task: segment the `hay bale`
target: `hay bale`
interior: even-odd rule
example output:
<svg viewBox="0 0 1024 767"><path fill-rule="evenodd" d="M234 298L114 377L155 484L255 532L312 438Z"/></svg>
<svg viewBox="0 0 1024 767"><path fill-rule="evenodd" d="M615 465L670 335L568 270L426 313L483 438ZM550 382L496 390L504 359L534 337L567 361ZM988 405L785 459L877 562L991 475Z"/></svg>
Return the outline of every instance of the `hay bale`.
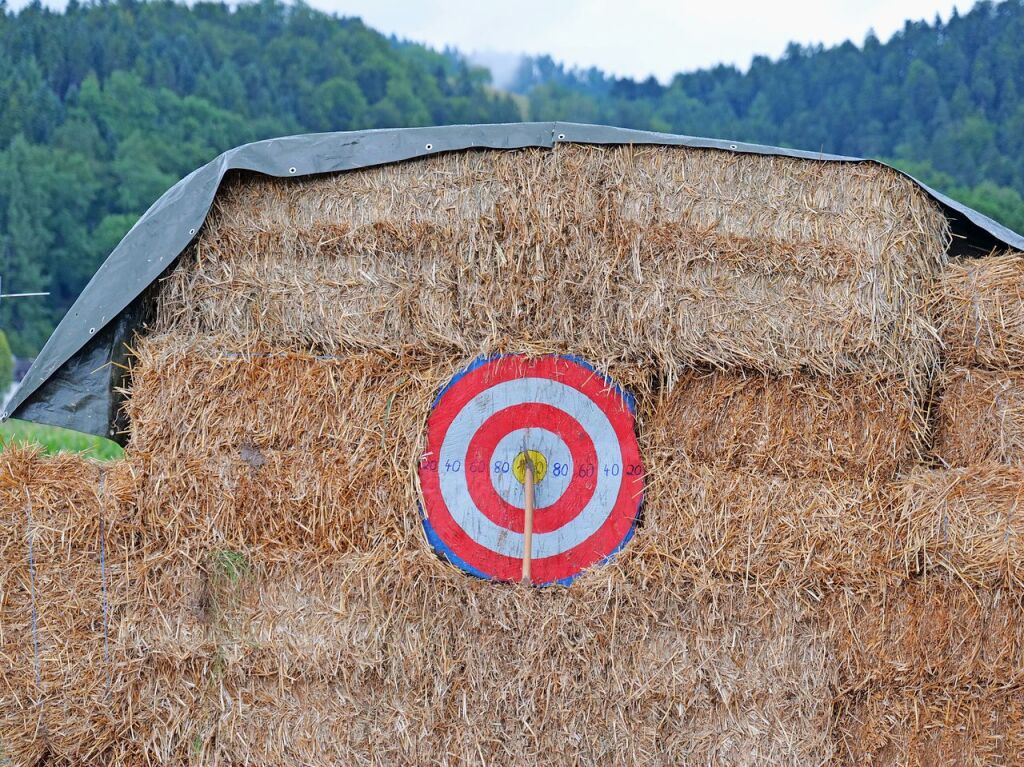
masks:
<svg viewBox="0 0 1024 767"><path fill-rule="evenodd" d="M420 536L415 477L425 419L435 394L454 369L418 356L401 358L379 353L327 358L272 349L242 354L231 352L228 339L190 339L171 335L147 338L138 345L126 411L132 428L128 461L138 479L136 502L146 528L172 523L180 538L175 545L200 557L211 548L280 551L284 557L297 549L341 552L386 544L394 548L411 536Z"/></svg>
<svg viewBox="0 0 1024 767"><path fill-rule="evenodd" d="M796 480L765 476L754 471L695 467L682 460L656 460L652 465L639 535L622 555L650 579L665 581L733 577L762 582L861 582L905 571L903 529L896 523L894 502L882 486L852 481ZM134 470L142 477L135 501L146 528L169 525L177 539L173 546L197 559L216 551L231 551L275 561L383 549L395 552L418 550L425 544L416 500L409 497L410 479L406 473L389 472L373 478L349 470L348 456L336 453L312 454L299 451L261 453L264 463L256 470L242 457L222 456L192 459L133 461Z"/></svg>
<svg viewBox="0 0 1024 767"><path fill-rule="evenodd" d="M694 463L729 469L742 469L791 477L852 479L856 478L887 479L920 454L925 432L915 393L904 380L851 375L829 378L803 374L767 377L734 372L684 373L659 402L650 421L651 444L668 447Z"/></svg>
<svg viewBox="0 0 1024 767"><path fill-rule="evenodd" d="M667 582L719 578L756 581L763 587L776 584L872 581L903 572L901 532L893 512L893 503L884 486L856 481L786 479L749 470L726 470L690 465L686 460L654 458L645 501L643 521L636 540L625 553L628 564L649 577Z"/></svg>
<svg viewBox="0 0 1024 767"><path fill-rule="evenodd" d="M961 469L917 470L901 482L898 491L902 496L902 523L907 526L906 548L908 555L919 555L922 567L944 570L969 583L1020 587L1024 582L1024 468L996 465L977 465Z"/></svg>
<svg viewBox="0 0 1024 767"><path fill-rule="evenodd" d="M879 767L932 767L936 765L962 765L966 767L984 767L1019 764L1024 748L1024 699L1021 689L996 687L983 689L949 688L937 691L885 690L840 699L837 704L836 739L837 765L875 765Z"/></svg>
<svg viewBox="0 0 1024 767"><path fill-rule="evenodd" d="M137 344L125 409L130 424L131 456L205 456L221 453L240 455L244 447L258 463L256 451L295 450L345 452L383 464L403 466L415 461L414 452L430 403L443 383L457 370L458 359L444 364L419 356L397 356L372 352L341 357L325 357L266 346L240 353L236 338L187 338L174 334L146 338Z"/></svg>
<svg viewBox="0 0 1024 767"><path fill-rule="evenodd" d="M400 353L410 345L458 358L527 345L538 351L574 352L607 369L619 361L653 363L671 372L692 364L739 365L766 372L865 370L916 375L933 363L936 351L921 299L942 265L948 239L946 218L915 185L890 170L680 148L561 146L554 150L464 152L305 180L244 177L223 189L197 242L162 288L156 328L194 335L212 333L333 354L379 350Z"/></svg>
<svg viewBox="0 0 1024 767"><path fill-rule="evenodd" d="M211 646L203 635L198 607L187 599L196 586L189 570L167 568L174 531L161 543L156 530L144 530L129 500L135 496L134 478L124 463L100 464L67 454L50 457L16 447L0 453L0 624L0 664L5 682L0 690L0 744L15 764L34 764L44 755L55 764L119 763L114 757L143 730L150 699L140 696L158 669L174 669L191 657L209 655ZM163 697L180 697L180 689L165 683Z"/></svg>
<svg viewBox="0 0 1024 767"><path fill-rule="evenodd" d="M829 756L830 672L825 651L795 594L781 590L769 595L729 585L700 588L678 582L651 588L635 573L611 567L589 573L571 588L536 590L480 582L421 552L399 555L378 551L310 562L266 565L257 560L235 579L223 579L214 601L220 605L215 629L225 669L215 708L198 716L216 722L208 741L225 763L323 764L334 763L519 763L524 759L562 763L617 764L635 760L652 763L820 763Z"/></svg>
<svg viewBox="0 0 1024 767"><path fill-rule="evenodd" d="M297 551L343 552L368 549L381 545L397 551L422 533L410 463L400 467L371 463L348 451L262 450L244 446L238 453L198 457L129 459L140 480L135 500L144 524L152 531L156 526L173 525L177 553L189 552L198 558L213 547L219 550L256 551L289 559Z"/></svg>
<svg viewBox="0 0 1024 767"><path fill-rule="evenodd" d="M424 425L438 391L465 362L443 362L423 356L398 357L380 352L330 358L266 347L263 352L232 353L228 338L187 339L172 333L139 341L126 408L132 435L127 462L137 479L135 502L147 529L172 524L181 545L200 556L211 547L281 552L287 558L295 549L339 552L370 549L380 543L397 549L423 537L415 472L423 449ZM651 375L620 365L613 374L647 403Z"/></svg>
<svg viewBox="0 0 1024 767"><path fill-rule="evenodd" d="M995 463L1018 465L1024 463L1024 374L1005 371L990 371L974 368L952 368L943 371L940 378L941 395L937 406L937 425L934 450L935 456L947 466L966 467L974 464Z"/></svg>
<svg viewBox="0 0 1024 767"><path fill-rule="evenodd" d="M983 258L955 261L943 272L937 284L932 300L933 310L943 343L946 357L953 365L999 369L1024 369L1024 259L1019 252L1002 252Z"/></svg>
<svg viewBox="0 0 1024 767"><path fill-rule="evenodd" d="M823 602L823 633L828 635L839 667L839 683L842 690L875 690L885 687L925 688L944 685L962 687L1005 686L1024 683L1024 604L1021 593L1005 589L976 589L951 576L934 575L927 577L881 584L872 589L841 589L827 595Z"/></svg>
<svg viewBox="0 0 1024 767"><path fill-rule="evenodd" d="M317 556L330 552L366 551L380 545L399 551L422 546L414 468L422 450L423 428L434 396L454 371L445 363L373 353L342 360L295 353L228 354L217 349L224 339L189 340L173 334L140 343L128 408L133 430L129 462L138 478L136 503L146 528L171 524L179 537L176 544L199 559L214 548L288 559L298 551ZM876 484L842 477L804 480L763 476L765 448L741 470L694 466L678 433L697 406L681 414L681 400L702 398L697 377L684 377L676 390L657 402L641 372L621 367L615 374L640 395L638 421L641 446L649 459L644 534L663 551L643 566L685 578L742 574L745 578L859 578L891 568L894 525L884 497ZM865 439L854 433L864 421L854 411L858 403L840 404L848 390L813 383L763 384L752 378L753 394L741 393L756 405L794 390L805 400L826 401L823 414L805 415L812 424L823 424L830 414L847 413L844 455L857 454L837 468L859 461L880 474L897 459L895 446L878 447L883 429L910 428L882 406ZM781 444L800 419L777 416L775 456L793 455L806 466L821 467L813 448L828 449L810 437L804 447ZM833 430L833 444L844 445L840 425Z"/></svg>
<svg viewBox="0 0 1024 767"><path fill-rule="evenodd" d="M0 711L3 718L2 743L9 756L27 761L44 751L57 756L72 754L86 763L122 734L123 723L116 713L120 696L137 671L135 656L111 641L121 620L131 620L133 591L130 585L130 562L133 557L135 525L118 498L126 493L117 479L99 465L70 454L47 458L33 451L14 448L0 453L0 624L0 658L5 676Z"/></svg>

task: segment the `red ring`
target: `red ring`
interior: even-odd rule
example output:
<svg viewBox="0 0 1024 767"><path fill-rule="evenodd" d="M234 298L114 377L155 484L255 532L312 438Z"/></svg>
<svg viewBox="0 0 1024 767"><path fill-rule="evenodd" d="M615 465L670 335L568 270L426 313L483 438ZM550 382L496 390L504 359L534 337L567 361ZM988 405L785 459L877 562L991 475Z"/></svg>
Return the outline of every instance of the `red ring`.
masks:
<svg viewBox="0 0 1024 767"><path fill-rule="evenodd" d="M494 523L518 533L524 530L524 510L511 505L494 488L491 469L491 461L498 443L509 431L533 426L553 432L566 444L573 458L573 473L568 487L554 503L538 509L534 521L534 532L539 533L551 532L568 523L578 515L590 500L596 488L596 483L592 482L588 488L582 479L576 476L575 467L590 464L596 466L597 460L593 443L576 419L564 411L542 403L523 403L497 412L486 420L470 441L464 463L468 467L471 461L485 461L485 471L477 473L467 471L466 476L469 493L477 508ZM579 493L571 493L574 485L578 485ZM509 420L516 424L509 429ZM573 451L573 442L579 446Z"/></svg>

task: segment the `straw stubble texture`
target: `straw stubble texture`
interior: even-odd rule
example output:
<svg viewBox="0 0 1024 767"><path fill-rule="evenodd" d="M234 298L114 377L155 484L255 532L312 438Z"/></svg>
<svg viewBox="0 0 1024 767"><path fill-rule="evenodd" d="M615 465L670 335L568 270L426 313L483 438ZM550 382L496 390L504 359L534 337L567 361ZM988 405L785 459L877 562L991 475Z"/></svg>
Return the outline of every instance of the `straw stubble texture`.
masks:
<svg viewBox="0 0 1024 767"><path fill-rule="evenodd" d="M953 367L944 369L940 376L939 385L941 393L937 410L937 427L934 450L935 457L945 466L962 468L984 463L1024 464L1024 373Z"/></svg>
<svg viewBox="0 0 1024 767"><path fill-rule="evenodd" d="M463 357L509 349L509 345L577 353L606 368L621 360L654 363L672 373L686 365L742 366L767 372L863 370L921 376L934 358L936 347L924 316L924 297L943 262L948 237L946 219L908 180L875 166L842 166L754 156L733 159L711 151L631 147L559 147L556 151L468 152L299 182L247 178L222 194L194 249L164 286L158 326L315 349L327 353L382 349L395 352L412 345Z"/></svg>
<svg viewBox="0 0 1024 767"><path fill-rule="evenodd" d="M534 591L463 578L432 558L375 554L346 555L328 563L255 566L242 580L222 582L216 601L224 606L215 628L224 665L221 700L208 716L215 724L210 744L230 761L291 764L331 764L339 760L361 764L520 763L541 759L569 764L674 763L691 757L703 762L800 764L828 757L829 680L825 646L816 639L797 597L778 593L771 599L740 587L703 590L682 583L642 588L629 573L611 568L587 575L580 588Z"/></svg>
<svg viewBox="0 0 1024 767"><path fill-rule="evenodd" d="M962 765L966 767L1010 766L1019 764L1024 750L1024 701L1021 689L999 690L976 690L968 688L948 688L940 691L924 693L882 691L840 701L840 726L836 734L838 765L876 765L880 767L932 767L936 765Z"/></svg>
<svg viewBox="0 0 1024 767"><path fill-rule="evenodd" d="M962 260L951 264L942 273L933 294L932 305L943 343L945 354L951 364L1000 370L1024 370L1024 254L1008 251L982 258Z"/></svg>
<svg viewBox="0 0 1024 767"><path fill-rule="evenodd" d="M1024 582L1024 468L983 464L962 469L940 470L915 470L900 485L902 523L907 527L907 551L918 551L923 567L941 570L974 585L1007 586L1019 589Z"/></svg>

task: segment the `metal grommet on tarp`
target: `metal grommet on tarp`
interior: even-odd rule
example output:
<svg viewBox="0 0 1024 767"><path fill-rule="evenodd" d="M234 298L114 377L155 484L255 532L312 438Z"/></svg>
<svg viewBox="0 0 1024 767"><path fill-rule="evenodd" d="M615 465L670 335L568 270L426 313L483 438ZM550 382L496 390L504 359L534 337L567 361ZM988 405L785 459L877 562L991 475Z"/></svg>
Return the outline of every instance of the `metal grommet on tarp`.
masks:
<svg viewBox="0 0 1024 767"><path fill-rule="evenodd" d="M604 560L622 548L632 535L642 501L645 474L635 433L635 408L631 396L579 358L551 355L532 359L520 354L481 358L454 377L439 395L428 418L426 448L418 466L428 540L444 557L468 572L488 580L519 581L525 559L532 562L531 583L568 583L585 569ZM528 465L536 480L533 530L524 530L527 504L526 471ZM532 531L530 550L524 553L524 542Z"/></svg>

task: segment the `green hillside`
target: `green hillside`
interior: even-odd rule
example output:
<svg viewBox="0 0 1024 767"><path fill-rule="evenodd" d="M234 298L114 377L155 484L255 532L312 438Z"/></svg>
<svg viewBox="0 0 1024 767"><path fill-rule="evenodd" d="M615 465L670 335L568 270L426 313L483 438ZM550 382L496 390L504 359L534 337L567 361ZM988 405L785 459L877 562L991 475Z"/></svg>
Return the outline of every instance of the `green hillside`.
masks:
<svg viewBox="0 0 1024 767"><path fill-rule="evenodd" d="M248 141L295 132L529 119L569 119L772 143L887 158L1015 228L1024 229L1024 53L1024 6L1020 0L982 5L945 23L911 24L885 45L874 39L829 49L792 47L780 61L756 59L747 73L726 66L677 76L670 85L611 78L598 71L572 72L545 58L526 61L511 95L495 91L486 71L468 66L457 53L436 51L383 36L359 22L269 0L232 7L218 3L134 2L70 3L62 14L34 5L14 14L0 1L0 268L5 287L21 291L50 290L53 300L1 303L0 323L17 355L33 355L104 257L137 218L171 183L223 150Z"/></svg>

